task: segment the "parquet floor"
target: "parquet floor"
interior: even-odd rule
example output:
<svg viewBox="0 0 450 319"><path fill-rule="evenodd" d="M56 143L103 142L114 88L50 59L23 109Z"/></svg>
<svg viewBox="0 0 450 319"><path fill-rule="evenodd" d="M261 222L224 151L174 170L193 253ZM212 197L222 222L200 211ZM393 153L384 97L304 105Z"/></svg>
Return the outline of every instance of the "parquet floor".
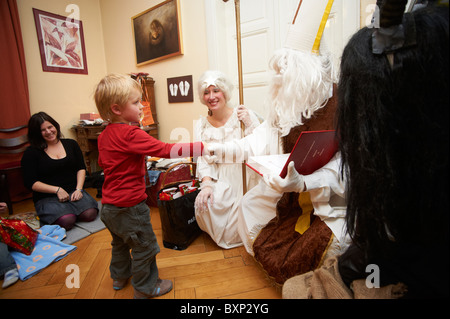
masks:
<svg viewBox="0 0 450 319"><path fill-rule="evenodd" d="M171 292L159 298L164 299L277 299L281 298L280 289L274 286L254 260L242 247L229 250L220 249L205 232L193 242L188 249L181 251L176 251L164 248L162 242L162 234L158 208L151 208L151 219L161 250L157 257L160 278L173 280L174 288ZM128 299L133 298L133 287L129 284L122 290L118 291L112 290L112 281L110 277L109 266L111 255L111 236L107 230L103 230L79 241L74 244L78 248L66 257L46 268L38 274L25 281L20 281L8 288L4 289L0 288L0 299ZM69 267L66 273L66 267L73 264L78 265L80 272L80 288L68 288L65 281L72 272ZM34 207L31 199L14 204L14 213L34 211ZM94 189L88 189L93 196L97 193Z"/></svg>

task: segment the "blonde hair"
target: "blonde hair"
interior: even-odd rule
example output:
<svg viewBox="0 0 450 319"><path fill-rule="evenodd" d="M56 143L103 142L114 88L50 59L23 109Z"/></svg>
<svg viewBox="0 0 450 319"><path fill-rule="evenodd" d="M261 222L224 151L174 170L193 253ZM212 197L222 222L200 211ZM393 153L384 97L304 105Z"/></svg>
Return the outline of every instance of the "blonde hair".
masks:
<svg viewBox="0 0 450 319"><path fill-rule="evenodd" d="M100 81L95 90L94 99L100 115L104 120L111 120L113 114L110 107L116 104L122 106L126 104L130 96L132 89L137 89L140 93L142 90L140 84L129 76L118 74L109 74Z"/></svg>

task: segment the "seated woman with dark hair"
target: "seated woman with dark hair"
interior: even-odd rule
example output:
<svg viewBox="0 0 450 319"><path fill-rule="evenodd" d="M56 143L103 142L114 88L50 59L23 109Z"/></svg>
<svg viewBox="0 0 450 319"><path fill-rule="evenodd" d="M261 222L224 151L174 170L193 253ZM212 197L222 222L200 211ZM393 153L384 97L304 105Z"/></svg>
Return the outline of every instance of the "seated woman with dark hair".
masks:
<svg viewBox="0 0 450 319"><path fill-rule="evenodd" d="M60 126L54 119L44 112L38 112L31 117L28 124L28 134L30 145L25 152L22 161L24 184L33 191L33 199L37 213L42 224L56 224L68 230L72 228L76 221L90 222L96 219L98 212L98 203L83 189L86 173L86 168L81 150L76 141L69 139L61 139Z"/></svg>

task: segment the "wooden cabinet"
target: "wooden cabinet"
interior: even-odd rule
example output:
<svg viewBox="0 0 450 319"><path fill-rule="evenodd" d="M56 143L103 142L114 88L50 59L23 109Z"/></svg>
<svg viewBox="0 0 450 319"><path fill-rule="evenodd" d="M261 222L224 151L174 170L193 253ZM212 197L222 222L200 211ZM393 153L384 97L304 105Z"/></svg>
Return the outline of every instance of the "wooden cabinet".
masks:
<svg viewBox="0 0 450 319"><path fill-rule="evenodd" d="M95 150L97 150L97 141L98 137L103 130L107 126L103 125L80 125L82 124L71 127L75 132L76 138L84 157L87 170L90 175L92 172L90 157L90 153Z"/></svg>
<svg viewBox="0 0 450 319"><path fill-rule="evenodd" d="M149 127L155 128L154 129L156 135L155 138L158 138L158 124L159 124L157 116L155 99L154 88L155 80L154 82L153 78L148 77L144 77L142 81L144 86L147 91L148 97L148 101L150 104L151 109L153 118L155 123Z"/></svg>

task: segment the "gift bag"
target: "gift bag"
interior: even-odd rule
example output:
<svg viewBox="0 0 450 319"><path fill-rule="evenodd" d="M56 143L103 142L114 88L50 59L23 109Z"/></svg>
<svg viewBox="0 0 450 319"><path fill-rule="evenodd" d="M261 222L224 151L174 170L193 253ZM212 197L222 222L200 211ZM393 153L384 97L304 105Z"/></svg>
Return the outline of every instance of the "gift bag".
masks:
<svg viewBox="0 0 450 319"><path fill-rule="evenodd" d="M195 215L195 210L194 206L196 197L199 192L198 185L198 181L192 180L188 180L180 181L166 185L163 179L162 184L162 188L158 193L158 206L161 220L163 244L166 248L177 250L185 250L202 232L197 223ZM176 164L169 168L168 172L177 166L187 164ZM188 163L188 165L195 165L195 163Z"/></svg>
<svg viewBox="0 0 450 319"><path fill-rule="evenodd" d="M18 251L26 255L30 255L34 248L38 235L38 233L29 226L22 220L0 218L0 240L9 246Z"/></svg>
<svg viewBox="0 0 450 319"><path fill-rule="evenodd" d="M159 171L160 173L154 185L150 185L150 174L151 173L147 172L146 177L146 192L148 196L146 202L149 207L158 207L158 193L163 187L162 180L167 184L180 182L178 181L189 180L191 177L191 167L188 165L179 165L169 171L170 166L164 171Z"/></svg>

